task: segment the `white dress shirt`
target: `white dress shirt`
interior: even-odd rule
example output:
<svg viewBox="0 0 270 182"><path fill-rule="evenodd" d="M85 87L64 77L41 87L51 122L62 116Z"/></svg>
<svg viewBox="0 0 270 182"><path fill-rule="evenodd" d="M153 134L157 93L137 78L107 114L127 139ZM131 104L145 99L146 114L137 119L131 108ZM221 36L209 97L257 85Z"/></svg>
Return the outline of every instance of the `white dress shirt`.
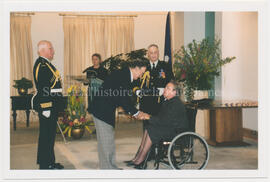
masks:
<svg viewBox="0 0 270 182"><path fill-rule="evenodd" d="M154 64L156 69L158 62L158 60L157 60L154 62L150 61L151 69L153 69L153 64Z"/></svg>

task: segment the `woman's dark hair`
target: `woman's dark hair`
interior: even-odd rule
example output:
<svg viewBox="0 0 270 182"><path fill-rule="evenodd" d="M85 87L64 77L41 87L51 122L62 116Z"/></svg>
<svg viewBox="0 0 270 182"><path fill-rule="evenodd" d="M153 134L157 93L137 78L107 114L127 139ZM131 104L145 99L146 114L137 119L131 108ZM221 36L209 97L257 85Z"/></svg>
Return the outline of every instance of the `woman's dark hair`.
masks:
<svg viewBox="0 0 270 182"><path fill-rule="evenodd" d="M128 67L133 68L137 67L141 68L142 67L147 67L148 63L146 60L138 59L134 59L136 60L133 60L128 63Z"/></svg>
<svg viewBox="0 0 270 182"><path fill-rule="evenodd" d="M97 53L96 53L92 55L92 59L94 56L97 57L101 62L101 55Z"/></svg>

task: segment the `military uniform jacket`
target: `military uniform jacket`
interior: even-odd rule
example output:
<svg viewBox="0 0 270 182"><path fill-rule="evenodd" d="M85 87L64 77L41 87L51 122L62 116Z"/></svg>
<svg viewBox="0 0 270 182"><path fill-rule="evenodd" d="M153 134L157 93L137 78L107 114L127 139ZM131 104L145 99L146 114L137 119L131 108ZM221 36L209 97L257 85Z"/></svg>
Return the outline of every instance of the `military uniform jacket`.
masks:
<svg viewBox="0 0 270 182"><path fill-rule="evenodd" d="M32 107L37 111L49 110L53 109L58 110L63 110L64 104L61 102L63 101L62 96L62 87L60 74L58 70L46 59L42 57L39 57L36 61L34 65L33 71L34 81L36 87L37 93L33 96L32 101Z"/></svg>
<svg viewBox="0 0 270 182"><path fill-rule="evenodd" d="M140 110L141 110L152 115L156 115L159 111L160 105L159 103L163 101L163 96L160 97L157 88L165 88L166 84L171 80L174 79L174 76L171 69L169 64L163 61L158 61L158 62L155 68L151 69L150 60L146 70L146 75L148 70L150 77L149 82L145 81L142 86L142 97L140 100ZM137 82L137 87L139 84L139 87L141 86L142 82L140 79L140 83ZM161 72L165 72L165 77L162 77Z"/></svg>
<svg viewBox="0 0 270 182"><path fill-rule="evenodd" d="M147 71L150 71L150 88L165 88L166 84L172 79L174 79L174 76L170 68L169 64L164 61L158 61L158 62L155 68L151 69L150 61L147 67ZM165 73L165 77L164 79L161 75L161 72L163 72ZM146 85L143 86L146 87Z"/></svg>

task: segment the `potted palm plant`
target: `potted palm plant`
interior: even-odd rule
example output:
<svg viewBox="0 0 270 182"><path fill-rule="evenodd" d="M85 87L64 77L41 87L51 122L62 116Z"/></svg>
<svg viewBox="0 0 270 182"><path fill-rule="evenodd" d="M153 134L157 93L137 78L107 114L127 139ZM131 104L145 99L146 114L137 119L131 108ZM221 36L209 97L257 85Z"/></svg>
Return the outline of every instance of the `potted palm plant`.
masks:
<svg viewBox="0 0 270 182"><path fill-rule="evenodd" d="M15 84L14 86L13 84L13 87L18 89L19 96L20 95L26 95L28 93L28 89L33 88L33 84L32 81L24 77L21 78L23 79L18 80L14 80Z"/></svg>
<svg viewBox="0 0 270 182"><path fill-rule="evenodd" d="M218 38L212 41L208 37L199 42L194 40L186 46L182 46L174 55L175 60L174 65L174 69L175 77L177 81L182 82L185 90L185 96L188 103L194 99L194 91L199 90L205 90L207 91L213 88L214 78L220 74L221 67L226 64L232 61L236 57L227 57L223 59L221 56L220 44L221 42Z"/></svg>

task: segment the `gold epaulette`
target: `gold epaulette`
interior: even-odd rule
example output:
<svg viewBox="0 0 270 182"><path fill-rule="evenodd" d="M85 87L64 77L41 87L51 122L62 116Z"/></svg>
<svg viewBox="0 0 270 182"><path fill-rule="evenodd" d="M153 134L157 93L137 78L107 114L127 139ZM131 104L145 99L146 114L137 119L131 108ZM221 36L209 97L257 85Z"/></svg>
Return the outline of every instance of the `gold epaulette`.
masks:
<svg viewBox="0 0 270 182"><path fill-rule="evenodd" d="M52 102L48 102L46 103L42 103L40 104L41 108L47 108L52 107Z"/></svg>

